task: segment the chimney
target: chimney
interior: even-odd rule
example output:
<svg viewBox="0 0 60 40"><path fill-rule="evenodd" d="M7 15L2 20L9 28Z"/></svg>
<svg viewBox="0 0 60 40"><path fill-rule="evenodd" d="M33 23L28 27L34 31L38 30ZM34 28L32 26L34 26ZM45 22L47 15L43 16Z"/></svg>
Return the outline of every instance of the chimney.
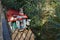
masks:
<svg viewBox="0 0 60 40"><path fill-rule="evenodd" d="M25 14L23 12L23 8L20 8L20 12L18 13L23 14Z"/></svg>

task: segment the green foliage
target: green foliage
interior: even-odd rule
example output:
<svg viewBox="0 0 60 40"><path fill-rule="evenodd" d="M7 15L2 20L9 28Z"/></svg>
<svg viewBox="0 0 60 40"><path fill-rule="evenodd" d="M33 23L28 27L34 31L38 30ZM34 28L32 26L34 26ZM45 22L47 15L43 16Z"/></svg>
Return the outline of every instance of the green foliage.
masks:
<svg viewBox="0 0 60 40"><path fill-rule="evenodd" d="M18 9L19 10L19 8L23 7L24 11L25 14L27 14L29 18L31 19L31 25L29 26L34 29L35 31L34 31L36 35L38 40L41 40L39 39L40 38L40 32L42 32L44 30L45 24L46 24L47 27L49 25L53 26L54 25L54 28L57 24L60 24L60 1L59 0L51 0L50 1L48 0L48 2L46 2L46 0L2 0L2 3L5 6L9 8L14 8L14 9ZM52 22L53 24L46 24L46 22L49 22L49 21ZM52 33L57 30L54 29L54 30L52 28L53 32ZM36 30L38 30L39 29L39 31L37 33ZM42 34L43 36L45 36ZM50 40L52 40L51 38ZM53 34L50 34L53 35ZM35 28L35 29L34 28ZM46 30L45 31L46 31ZM50 30L49 30L50 31ZM46 37L45 37L46 38Z"/></svg>
<svg viewBox="0 0 60 40"><path fill-rule="evenodd" d="M7 7L10 8L18 9L24 5L25 3L26 5L26 1L22 0L23 1L19 0L2 0L2 4Z"/></svg>

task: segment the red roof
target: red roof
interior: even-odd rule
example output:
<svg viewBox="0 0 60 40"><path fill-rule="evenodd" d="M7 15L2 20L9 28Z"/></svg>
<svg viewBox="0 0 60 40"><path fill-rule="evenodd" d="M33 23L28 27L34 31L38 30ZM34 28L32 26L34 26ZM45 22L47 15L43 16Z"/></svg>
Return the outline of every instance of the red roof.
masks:
<svg viewBox="0 0 60 40"><path fill-rule="evenodd" d="M7 12L6 17L7 15L7 19L9 19L13 16L15 17L18 16L22 16L24 18L28 18L28 16L23 13L24 14L20 13L19 12L19 11L13 9L9 9ZM21 20L23 18L18 18ZM14 16L14 15L15 15L16 16ZM9 21L10 21L11 20L9 20Z"/></svg>

